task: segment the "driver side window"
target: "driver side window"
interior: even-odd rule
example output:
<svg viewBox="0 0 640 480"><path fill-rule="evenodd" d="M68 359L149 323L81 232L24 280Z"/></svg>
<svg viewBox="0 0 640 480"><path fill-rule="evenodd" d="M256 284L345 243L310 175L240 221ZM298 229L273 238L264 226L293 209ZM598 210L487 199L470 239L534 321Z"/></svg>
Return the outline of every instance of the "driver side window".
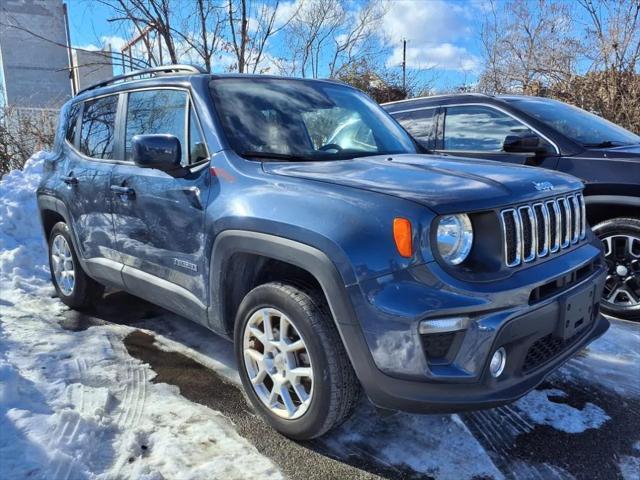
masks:
<svg viewBox="0 0 640 480"><path fill-rule="evenodd" d="M447 108L444 126L444 150L461 151L497 152L503 151L503 142L508 135L525 135L533 133L528 127L506 114L492 108L480 106L460 106Z"/></svg>

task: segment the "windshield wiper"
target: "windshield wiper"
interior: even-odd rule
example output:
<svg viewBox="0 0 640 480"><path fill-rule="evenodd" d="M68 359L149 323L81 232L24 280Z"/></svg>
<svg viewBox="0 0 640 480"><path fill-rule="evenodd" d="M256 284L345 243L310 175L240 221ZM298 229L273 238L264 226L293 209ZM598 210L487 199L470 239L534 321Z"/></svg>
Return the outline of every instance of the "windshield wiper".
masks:
<svg viewBox="0 0 640 480"><path fill-rule="evenodd" d="M583 144L585 147L590 148L609 148L613 147L629 145L628 143L607 140L597 143L587 143Z"/></svg>

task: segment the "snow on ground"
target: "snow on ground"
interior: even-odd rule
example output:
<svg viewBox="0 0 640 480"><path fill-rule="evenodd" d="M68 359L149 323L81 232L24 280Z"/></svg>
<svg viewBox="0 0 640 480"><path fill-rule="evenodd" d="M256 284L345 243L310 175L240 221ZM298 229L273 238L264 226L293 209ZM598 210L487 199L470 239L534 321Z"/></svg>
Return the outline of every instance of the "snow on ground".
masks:
<svg viewBox="0 0 640 480"><path fill-rule="evenodd" d="M278 468L235 432L233 425L219 413L184 399L174 386L150 383L155 374L149 367L129 356L121 341L132 329L117 325L94 327L82 332L64 331L57 322L65 308L53 295L46 263L46 251L37 215L35 193L46 155L38 154L28 162L24 169L6 175L0 183L0 429L0 477L5 478L44 478L67 479L94 478L186 479L215 478L235 479L248 478L283 478Z"/></svg>
<svg viewBox="0 0 640 480"><path fill-rule="evenodd" d="M121 341L133 328L112 323L77 332L62 329L59 324L66 308L54 297L46 262L46 248L40 228L34 194L47 155L37 154L22 171L9 173L0 182L0 478L140 478L145 479L178 478L282 478L279 468L236 433L233 424L220 413L183 398L176 387L151 382L155 374L149 366L130 356ZM552 376L553 387L536 390L514 404L475 414L421 416L404 414L382 417L365 401L352 419L323 439L321 445L335 457L347 462L356 457L403 472L412 471L442 479L491 478L571 477L562 467L547 460L529 462L513 458L503 465L495 452L510 448L539 426L575 436L605 428L617 419L595 400L578 407L567 401L562 382L600 388L623 398L640 399L640 329L635 325L616 321L608 332ZM180 352L235 383L239 382L230 344L191 322L165 312L135 324L153 334L160 349ZM619 456L617 465L624 479L638 478L640 444L638 440L631 451Z"/></svg>

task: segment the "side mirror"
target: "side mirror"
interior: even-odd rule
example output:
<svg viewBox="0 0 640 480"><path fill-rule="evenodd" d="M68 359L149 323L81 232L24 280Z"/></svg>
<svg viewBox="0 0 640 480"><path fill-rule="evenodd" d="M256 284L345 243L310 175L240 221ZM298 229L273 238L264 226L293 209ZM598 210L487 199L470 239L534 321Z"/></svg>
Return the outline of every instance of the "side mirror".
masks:
<svg viewBox="0 0 640 480"><path fill-rule="evenodd" d="M547 151L541 138L537 135L533 133L521 135L507 135L503 143L503 151L511 153L526 153L543 154Z"/></svg>
<svg viewBox="0 0 640 480"><path fill-rule="evenodd" d="M132 138L132 155L134 163L141 168L152 168L168 172L181 168L181 161L182 155L180 142L177 137L172 135L156 134L148 135L137 135Z"/></svg>

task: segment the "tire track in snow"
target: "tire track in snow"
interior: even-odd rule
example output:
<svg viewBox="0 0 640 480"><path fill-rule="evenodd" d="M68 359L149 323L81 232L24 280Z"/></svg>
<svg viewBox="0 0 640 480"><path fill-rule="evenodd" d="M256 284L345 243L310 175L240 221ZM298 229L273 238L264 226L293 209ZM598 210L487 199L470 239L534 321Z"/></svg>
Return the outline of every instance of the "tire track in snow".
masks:
<svg viewBox="0 0 640 480"><path fill-rule="evenodd" d="M134 361L131 360L127 362L127 373L126 384L124 394L120 404L120 411L116 421L117 425L123 429L127 429L136 426L143 414L147 395L146 388L146 384L148 381L148 374L145 368L139 365Z"/></svg>

